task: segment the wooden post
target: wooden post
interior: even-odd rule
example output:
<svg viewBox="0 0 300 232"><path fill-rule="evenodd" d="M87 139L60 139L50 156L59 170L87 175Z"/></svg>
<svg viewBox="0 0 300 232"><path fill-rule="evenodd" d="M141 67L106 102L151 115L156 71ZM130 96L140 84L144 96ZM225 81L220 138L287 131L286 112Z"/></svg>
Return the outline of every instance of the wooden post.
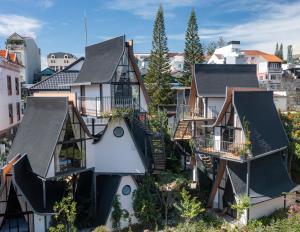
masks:
<svg viewBox="0 0 300 232"><path fill-rule="evenodd" d="M246 193L249 198L250 196L250 178L251 170L250 161L248 161L247 163L247 167L246 182ZM250 211L248 207L247 212L246 223L248 223L249 219L249 211Z"/></svg>

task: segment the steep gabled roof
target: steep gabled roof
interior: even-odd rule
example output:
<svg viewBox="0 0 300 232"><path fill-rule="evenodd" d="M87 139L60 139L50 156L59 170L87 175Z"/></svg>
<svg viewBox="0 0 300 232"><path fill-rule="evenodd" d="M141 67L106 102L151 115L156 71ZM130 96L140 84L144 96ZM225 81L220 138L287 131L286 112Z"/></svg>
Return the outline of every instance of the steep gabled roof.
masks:
<svg viewBox="0 0 300 232"><path fill-rule="evenodd" d="M74 70L68 70L70 69L74 66L85 59L82 57L77 60L62 70L37 83L30 88L31 91L48 90L48 91L55 90L53 91L62 90L70 90L70 88L67 84L72 84L76 80L79 73L79 69L78 71Z"/></svg>
<svg viewBox="0 0 300 232"><path fill-rule="evenodd" d="M262 157L262 158L254 160L250 162L250 194L251 204L256 204L273 198L280 197L282 193L287 192L291 192L296 190L296 185L291 180L289 176L283 159L280 153L278 153L271 156ZM235 194L240 195L245 195L247 182L246 183L247 167L247 163L228 162L228 172Z"/></svg>
<svg viewBox="0 0 300 232"><path fill-rule="evenodd" d="M235 91L233 94L233 103L236 111L242 124L244 120L248 121L250 134L251 146L252 153L254 157L260 155L288 147L288 140L274 103L273 100L273 92L269 91Z"/></svg>
<svg viewBox="0 0 300 232"><path fill-rule="evenodd" d="M250 87L255 88L259 87L256 72L256 65L243 64L241 65L236 64L232 65L228 64L195 64L194 69L194 76L197 93L198 96L209 97L225 97L226 93L226 87Z"/></svg>
<svg viewBox="0 0 300 232"><path fill-rule="evenodd" d="M79 74L75 83L105 83L109 82L112 78L115 71L122 55L123 55L125 48L125 36L121 36L97 44L86 47L85 54L86 52L86 59Z"/></svg>
<svg viewBox="0 0 300 232"><path fill-rule="evenodd" d="M48 167L57 143L63 125L68 112L68 99L64 97L27 97L27 108L14 140L7 159L10 160L17 154L28 154L28 158L33 172L40 176L45 177L47 173Z"/></svg>

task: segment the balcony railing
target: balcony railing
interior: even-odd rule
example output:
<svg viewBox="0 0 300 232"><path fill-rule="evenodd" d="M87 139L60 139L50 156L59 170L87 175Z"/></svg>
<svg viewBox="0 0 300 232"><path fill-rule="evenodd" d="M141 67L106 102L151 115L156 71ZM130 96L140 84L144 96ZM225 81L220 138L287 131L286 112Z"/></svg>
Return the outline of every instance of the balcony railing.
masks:
<svg viewBox="0 0 300 232"><path fill-rule="evenodd" d="M198 151L204 153L218 156L230 159L240 160L241 159L245 159L249 157L250 155L249 149L246 144L227 141L220 139L220 140L212 138L201 137L195 139L196 147Z"/></svg>
<svg viewBox="0 0 300 232"><path fill-rule="evenodd" d="M113 109L128 108L139 109L139 105L134 98L133 98L129 96L111 96L109 97L81 97L77 98L77 105L79 110L81 114L86 115L100 117L105 113L111 113Z"/></svg>
<svg viewBox="0 0 300 232"><path fill-rule="evenodd" d="M189 105L178 105L176 111L176 117L180 120L186 120L200 118L204 118L204 116L203 111L192 109L191 108Z"/></svg>

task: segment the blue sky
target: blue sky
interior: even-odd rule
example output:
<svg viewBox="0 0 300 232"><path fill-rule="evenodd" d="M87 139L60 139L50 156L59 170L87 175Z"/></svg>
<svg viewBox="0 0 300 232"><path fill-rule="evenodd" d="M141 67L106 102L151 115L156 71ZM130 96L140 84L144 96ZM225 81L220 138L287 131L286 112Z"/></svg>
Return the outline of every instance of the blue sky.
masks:
<svg viewBox="0 0 300 232"><path fill-rule="evenodd" d="M10 34L15 31L22 35L29 35L35 37L38 45L41 49L43 58L50 52L60 51L71 52L80 57L84 53L85 40L83 18L86 13L88 25L88 45L116 36L125 34L128 39L134 39L135 52L149 52L151 48L151 39L154 17L159 4L162 3L165 11L166 30L168 37L169 51L183 51L184 45L184 35L188 18L192 7L195 8L198 19L200 37L203 44L222 36L227 40L240 40L244 48L265 50L273 53L276 42L283 42L285 48L289 44L294 45L294 50L300 50L300 0L270 0L169 0L75 0L0 0L0 48L4 47L5 38Z"/></svg>

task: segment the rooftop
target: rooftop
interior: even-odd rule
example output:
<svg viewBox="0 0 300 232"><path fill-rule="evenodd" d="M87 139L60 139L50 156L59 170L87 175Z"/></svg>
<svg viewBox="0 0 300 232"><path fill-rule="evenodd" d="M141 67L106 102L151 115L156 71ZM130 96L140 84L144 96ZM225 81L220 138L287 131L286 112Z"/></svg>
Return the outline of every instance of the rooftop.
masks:
<svg viewBox="0 0 300 232"><path fill-rule="evenodd" d="M243 53L248 56L259 56L266 60L266 61L271 62L278 62L283 63L283 60L282 60L278 57L272 54L270 54L257 50L242 50Z"/></svg>

